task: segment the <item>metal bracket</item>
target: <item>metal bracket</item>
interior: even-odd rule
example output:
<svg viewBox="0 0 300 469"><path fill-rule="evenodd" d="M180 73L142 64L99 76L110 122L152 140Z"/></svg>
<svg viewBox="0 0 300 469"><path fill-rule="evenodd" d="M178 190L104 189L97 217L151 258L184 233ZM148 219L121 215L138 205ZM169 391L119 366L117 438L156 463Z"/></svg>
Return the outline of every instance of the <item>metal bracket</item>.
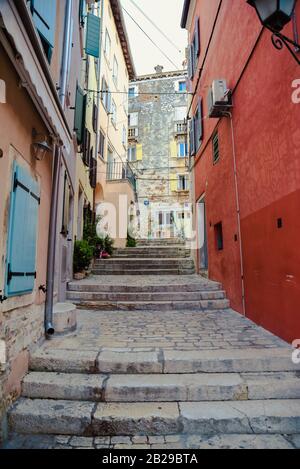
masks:
<svg viewBox="0 0 300 469"><path fill-rule="evenodd" d="M273 33L271 39L274 47L278 50L282 50L285 46L298 64L299 66L300 64L300 59L298 55L297 57L297 51L300 51L300 45L296 42L293 40L284 35L269 28L272 33Z"/></svg>
<svg viewBox="0 0 300 469"><path fill-rule="evenodd" d="M0 302L1 304L8 299L5 295L4 297L1 293L0 298ZM2 291L3 290L0 290L0 294Z"/></svg>

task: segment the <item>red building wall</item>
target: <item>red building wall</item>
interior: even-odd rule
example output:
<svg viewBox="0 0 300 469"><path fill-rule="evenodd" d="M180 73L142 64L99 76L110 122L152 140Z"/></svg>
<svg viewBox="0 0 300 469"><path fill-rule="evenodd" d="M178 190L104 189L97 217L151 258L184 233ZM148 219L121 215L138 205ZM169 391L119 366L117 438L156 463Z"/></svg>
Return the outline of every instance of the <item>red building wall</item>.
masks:
<svg viewBox="0 0 300 469"><path fill-rule="evenodd" d="M194 162L196 200L206 193L207 231L210 278L222 282L234 309L242 313L241 263L238 230L233 161L233 149L230 118L207 119L207 92L215 78L225 78L229 88L233 90L233 125L235 140L241 223L241 232L244 272L246 316L288 341L300 338L300 108L300 104L292 103L293 81L300 78L300 68L286 49L279 51L272 46L270 32L262 29L255 12L244 0L225 1L213 0L198 0L190 33L191 39L196 16L200 17L201 52L193 84L194 90L201 66L205 60L197 92L203 99L204 129L204 140ZM211 136L218 127L220 147L220 160L213 166ZM224 249L218 252L215 245L214 225L221 221L223 226ZM219 6L220 10L208 52L207 47ZM300 1L296 10L298 27L300 32ZM283 32L293 38L291 22ZM278 229L278 221L281 217L283 227ZM194 99L193 112L199 99Z"/></svg>

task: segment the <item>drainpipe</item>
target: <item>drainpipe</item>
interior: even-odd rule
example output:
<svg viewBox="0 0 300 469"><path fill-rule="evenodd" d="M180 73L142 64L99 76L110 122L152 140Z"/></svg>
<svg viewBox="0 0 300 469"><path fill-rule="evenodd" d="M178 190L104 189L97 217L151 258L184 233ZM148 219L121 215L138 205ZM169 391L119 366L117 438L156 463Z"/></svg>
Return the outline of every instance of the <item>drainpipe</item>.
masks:
<svg viewBox="0 0 300 469"><path fill-rule="evenodd" d="M236 154L235 138L233 122L233 115L229 112L225 114L230 117L231 127L231 131L232 145L234 173L235 191L236 204L237 216L238 232L239 240L240 260L241 278L242 300L243 314L246 318L245 294L244 273L244 265L242 245L241 225L240 204L239 198L238 181L237 171Z"/></svg>
<svg viewBox="0 0 300 469"><path fill-rule="evenodd" d="M98 112L97 121L97 127L95 151L96 155L96 159L98 159L99 145L100 140L99 119L100 108L101 98L100 94L101 84L101 67L102 45L102 37L103 23L104 7L104 3L102 0L101 5L101 11L99 5L98 8L98 13L100 9L100 41L98 70L97 81L97 108ZM95 212L96 205L95 198L95 189L93 192L93 211ZM97 180L97 175L96 178Z"/></svg>
<svg viewBox="0 0 300 469"><path fill-rule="evenodd" d="M48 245L47 264L47 288L45 308L45 332L48 337L53 335L55 331L53 324L53 305L54 287L55 265L56 238L57 236L57 213L59 192L60 174L62 151L58 145L54 145L54 151L53 153L54 163L52 179L52 188ZM64 33L63 44L64 44L61 69L60 89L59 96L63 108L64 110L67 86L68 68L71 44L72 22L73 0L67 0L66 4Z"/></svg>

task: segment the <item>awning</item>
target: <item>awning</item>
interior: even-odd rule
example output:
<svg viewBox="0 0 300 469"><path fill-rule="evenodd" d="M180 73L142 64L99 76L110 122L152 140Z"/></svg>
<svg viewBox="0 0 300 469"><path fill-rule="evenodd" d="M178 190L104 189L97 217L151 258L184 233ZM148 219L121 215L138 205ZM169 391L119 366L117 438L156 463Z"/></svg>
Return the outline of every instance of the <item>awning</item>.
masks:
<svg viewBox="0 0 300 469"><path fill-rule="evenodd" d="M64 148L63 152L66 159L71 158L72 136L66 122L61 108L56 96L55 96L35 51L26 29L17 9L12 0L0 0L0 12L5 28L9 35L9 39L6 33L0 27L0 40L22 80L23 86L27 89L48 129L50 133L59 138L62 143ZM74 163L69 161L71 168Z"/></svg>

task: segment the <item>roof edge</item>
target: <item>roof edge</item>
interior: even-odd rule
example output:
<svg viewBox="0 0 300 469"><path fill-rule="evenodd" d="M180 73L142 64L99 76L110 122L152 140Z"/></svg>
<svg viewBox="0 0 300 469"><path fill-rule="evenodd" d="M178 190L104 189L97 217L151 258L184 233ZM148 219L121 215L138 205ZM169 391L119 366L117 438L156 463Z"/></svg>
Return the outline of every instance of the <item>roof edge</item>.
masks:
<svg viewBox="0 0 300 469"><path fill-rule="evenodd" d="M182 16L181 20L181 24L180 24L182 29L186 29L186 25L189 11L190 5L191 0L185 0L184 2Z"/></svg>
<svg viewBox="0 0 300 469"><path fill-rule="evenodd" d="M130 81L136 77L136 72L132 55L130 45L129 39L127 31L124 17L120 0L110 0L110 3L115 21L122 49L128 72L129 77Z"/></svg>

